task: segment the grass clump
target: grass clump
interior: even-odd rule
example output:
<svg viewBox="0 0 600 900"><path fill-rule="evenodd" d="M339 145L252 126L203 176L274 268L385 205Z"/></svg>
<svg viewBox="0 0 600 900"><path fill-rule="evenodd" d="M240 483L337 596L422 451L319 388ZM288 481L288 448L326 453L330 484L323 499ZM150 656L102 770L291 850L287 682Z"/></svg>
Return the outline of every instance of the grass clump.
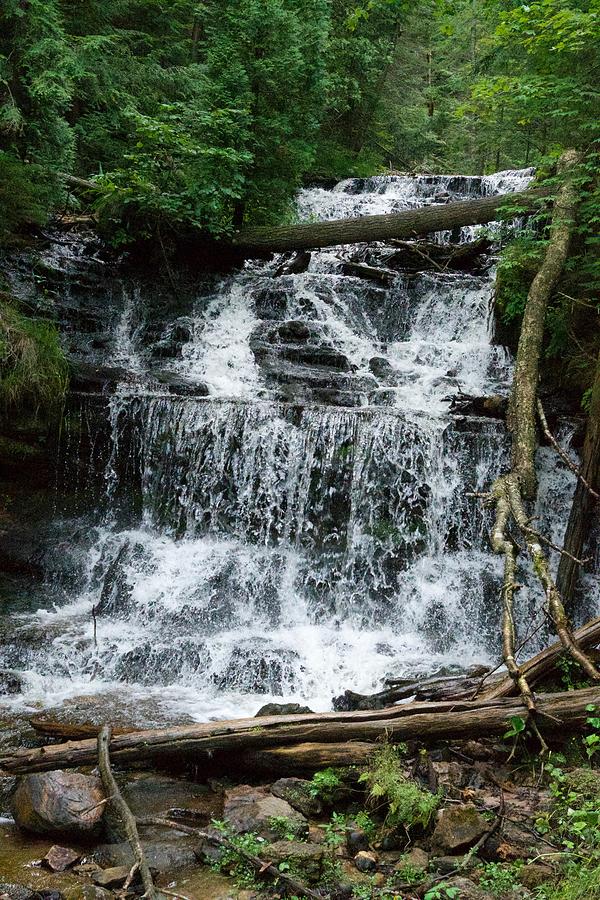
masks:
<svg viewBox="0 0 600 900"><path fill-rule="evenodd" d="M68 366L60 344L57 330L54 324L45 320L26 317L17 308L9 295L0 295L0 405L4 410L25 407L32 408L36 411L50 409L63 399L68 383Z"/></svg>
<svg viewBox="0 0 600 900"><path fill-rule="evenodd" d="M398 749L390 744L385 744L374 756L369 766L360 777L359 781L367 785L371 803L386 803L388 807L385 824L394 827L402 826L406 829L419 824L424 830L429 826L440 802L440 795L422 789L404 774Z"/></svg>

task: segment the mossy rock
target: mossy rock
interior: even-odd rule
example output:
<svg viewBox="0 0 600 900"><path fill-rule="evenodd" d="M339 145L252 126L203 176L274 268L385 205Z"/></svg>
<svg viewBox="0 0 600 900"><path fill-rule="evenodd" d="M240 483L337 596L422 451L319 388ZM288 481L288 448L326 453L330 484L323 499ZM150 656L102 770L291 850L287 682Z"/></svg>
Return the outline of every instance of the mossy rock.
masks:
<svg viewBox="0 0 600 900"><path fill-rule="evenodd" d="M568 791L580 795L581 800L581 804L596 804L600 806L600 771L581 767L574 769L569 772L565 773L565 780L564 784ZM569 803L573 808L577 808L577 802L569 797Z"/></svg>

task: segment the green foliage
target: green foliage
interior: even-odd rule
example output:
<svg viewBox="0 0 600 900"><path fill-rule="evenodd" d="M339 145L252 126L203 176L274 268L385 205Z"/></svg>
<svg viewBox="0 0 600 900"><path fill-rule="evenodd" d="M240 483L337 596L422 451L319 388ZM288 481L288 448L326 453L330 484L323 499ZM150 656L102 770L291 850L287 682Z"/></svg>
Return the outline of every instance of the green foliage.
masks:
<svg viewBox="0 0 600 900"><path fill-rule="evenodd" d="M519 887L519 875L523 865L523 861L517 861L513 863L487 863L482 868L482 872L479 882L480 886L494 896L500 898L510 893Z"/></svg>
<svg viewBox="0 0 600 900"><path fill-rule="evenodd" d="M303 839L305 833L305 829L302 822L295 822L284 816L277 816L269 818L269 827L279 838L291 841Z"/></svg>
<svg viewBox="0 0 600 900"><path fill-rule="evenodd" d="M544 246L542 242L531 232L525 232L516 237L503 251L497 270L496 297L497 308L503 321L508 324L516 320L520 321L524 310L528 292L531 282L541 262Z"/></svg>
<svg viewBox="0 0 600 900"><path fill-rule="evenodd" d="M340 790L343 786L343 782L336 769L329 767L314 774L308 789L310 796L321 799L327 803L333 803Z"/></svg>
<svg viewBox="0 0 600 900"><path fill-rule="evenodd" d="M3 295L0 301L0 404L5 411L10 408L27 407L36 411L40 408L46 412L61 401L66 391L68 370L65 358L59 342L58 334L53 324L47 321L25 317L7 295Z"/></svg>
<svg viewBox="0 0 600 900"><path fill-rule="evenodd" d="M386 824L392 826L402 826L408 829L413 826L418 825L424 828L428 827L439 805L440 796L421 789L415 782L407 778L403 771L400 757L396 748L390 744L385 744L374 756L369 766L358 779L368 786L370 802L377 804L384 802L387 806Z"/></svg>
<svg viewBox="0 0 600 900"><path fill-rule="evenodd" d="M457 900L460 896L460 891L459 889L444 882L441 882L428 890L424 895L424 900Z"/></svg>
<svg viewBox="0 0 600 900"><path fill-rule="evenodd" d="M59 191L58 185L47 174L42 172L38 166L23 164L13 153L0 151L0 243L27 226L38 226L44 224L48 217L50 205L57 199Z"/></svg>
<svg viewBox="0 0 600 900"><path fill-rule="evenodd" d="M239 835L233 834L227 822L213 819L212 825L227 838L232 846L223 848L218 860L213 867L216 871L230 874L235 880L238 886L248 889L255 889L260 886L256 879L256 874L254 866L246 860L239 850L258 856L264 851L265 840L253 833Z"/></svg>

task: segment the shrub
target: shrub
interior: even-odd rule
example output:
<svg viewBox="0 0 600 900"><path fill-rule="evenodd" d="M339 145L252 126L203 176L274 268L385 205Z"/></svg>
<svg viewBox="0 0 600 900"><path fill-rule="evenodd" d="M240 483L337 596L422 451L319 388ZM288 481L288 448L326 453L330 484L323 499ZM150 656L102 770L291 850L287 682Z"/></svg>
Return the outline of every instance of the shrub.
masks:
<svg viewBox="0 0 600 900"><path fill-rule="evenodd" d="M398 751L393 745L386 744L374 755L372 762L358 780L368 785L370 802L385 801L388 806L386 825L402 826L407 829L416 824L427 829L440 802L440 796L422 789L404 774Z"/></svg>

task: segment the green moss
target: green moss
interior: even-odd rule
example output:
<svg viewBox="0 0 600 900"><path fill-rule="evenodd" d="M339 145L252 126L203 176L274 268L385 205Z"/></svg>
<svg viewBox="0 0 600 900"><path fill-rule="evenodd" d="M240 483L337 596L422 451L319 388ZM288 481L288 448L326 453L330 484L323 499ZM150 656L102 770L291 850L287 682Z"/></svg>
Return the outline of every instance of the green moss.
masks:
<svg viewBox="0 0 600 900"><path fill-rule="evenodd" d="M65 357L60 345L58 332L54 324L45 320L26 317L18 309L13 299L3 293L0 297L0 405L4 410L26 407L45 412L62 401L68 384L68 369Z"/></svg>

